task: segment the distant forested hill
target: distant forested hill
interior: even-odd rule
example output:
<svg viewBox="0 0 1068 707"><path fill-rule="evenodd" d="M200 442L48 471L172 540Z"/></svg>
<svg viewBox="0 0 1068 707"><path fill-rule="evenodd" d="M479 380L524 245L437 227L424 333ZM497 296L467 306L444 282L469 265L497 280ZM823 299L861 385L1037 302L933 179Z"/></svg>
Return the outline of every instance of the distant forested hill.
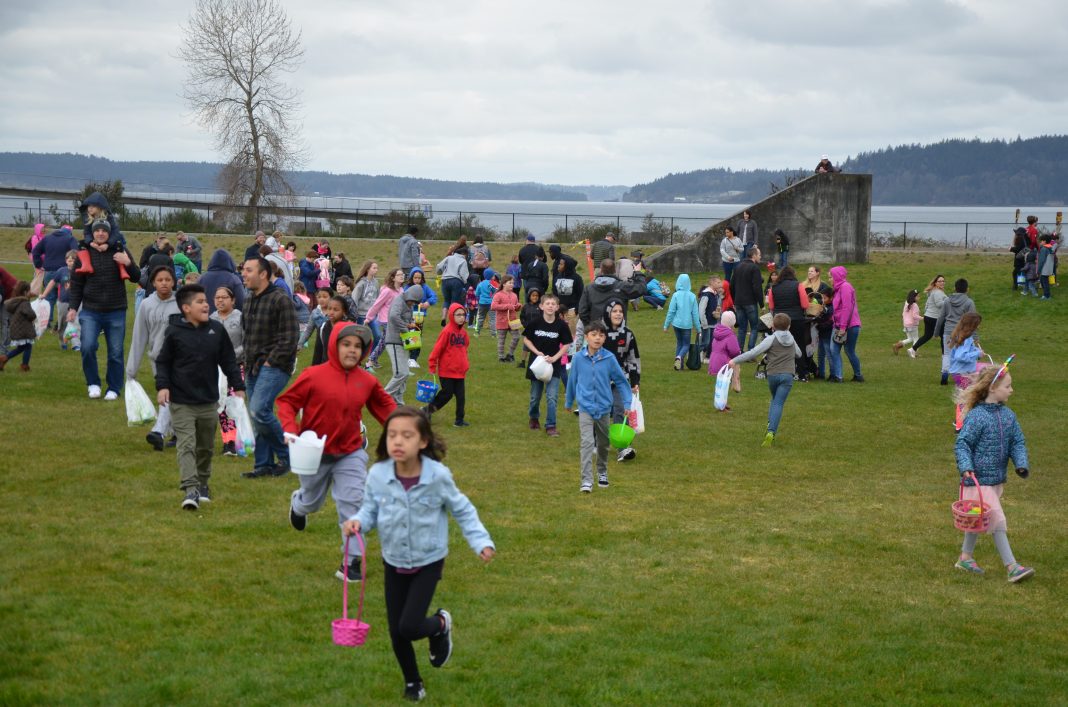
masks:
<svg viewBox="0 0 1068 707"><path fill-rule="evenodd" d="M69 153L53 154L0 152L0 182L17 181L21 184L46 187L72 186L72 179L51 179L47 177L75 178L73 181L121 179L130 190L141 191L136 185L154 185L161 191L180 191L184 189L211 190L221 164L202 162L113 161L102 157ZM309 194L316 192L325 196L385 197L403 199L429 199L434 198L587 201L587 195L578 188L559 187L530 183L465 182L362 174L335 174L319 171L300 171L293 174L293 184L299 192ZM616 191L617 196L626 190L622 187Z"/></svg>
<svg viewBox="0 0 1068 707"><path fill-rule="evenodd" d="M1025 140L948 140L928 145L905 145L857 154L840 165L843 171L873 174L873 202L880 205L1060 205L1068 202L1068 136L1044 136ZM770 171L766 170L742 171L711 169L670 175L634 187L623 197L624 201L670 202L679 196L687 200L725 203L752 203L767 196L772 182L782 185L789 174L810 174L818 159L814 159L812 166L799 170Z"/></svg>

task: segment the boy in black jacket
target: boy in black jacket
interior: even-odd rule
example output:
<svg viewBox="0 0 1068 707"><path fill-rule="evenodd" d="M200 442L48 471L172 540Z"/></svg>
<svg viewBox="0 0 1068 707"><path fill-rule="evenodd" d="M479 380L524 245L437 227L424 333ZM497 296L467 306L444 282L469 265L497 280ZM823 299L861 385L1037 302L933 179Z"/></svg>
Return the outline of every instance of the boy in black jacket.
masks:
<svg viewBox="0 0 1068 707"><path fill-rule="evenodd" d="M230 338L222 324L209 318L209 308L204 287L195 284L182 287L176 297L181 314L171 316L161 350L156 360L156 382L158 404L170 406L173 426L177 439L177 453L183 494L182 509L197 510L200 503L212 501L208 485L218 416L219 389L217 368L221 368L236 396L243 398L245 387Z"/></svg>

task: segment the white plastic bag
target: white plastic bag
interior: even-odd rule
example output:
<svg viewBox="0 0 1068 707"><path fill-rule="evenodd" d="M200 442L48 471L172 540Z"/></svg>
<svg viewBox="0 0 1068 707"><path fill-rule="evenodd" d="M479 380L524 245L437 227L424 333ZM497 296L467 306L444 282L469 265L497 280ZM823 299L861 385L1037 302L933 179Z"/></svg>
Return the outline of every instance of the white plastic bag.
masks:
<svg viewBox="0 0 1068 707"><path fill-rule="evenodd" d="M634 393L632 397L632 404L630 409L627 414L628 424L634 429L636 434L640 434L645 431L644 410L638 393Z"/></svg>
<svg viewBox="0 0 1068 707"><path fill-rule="evenodd" d="M255 441L255 435L250 417L244 399L236 396L226 396L225 411L228 417L235 423L238 438L242 443L247 455L251 455L254 451Z"/></svg>
<svg viewBox="0 0 1068 707"><path fill-rule="evenodd" d="M540 355L535 357L529 367L535 378L544 383L552 380L554 365Z"/></svg>
<svg viewBox="0 0 1068 707"><path fill-rule="evenodd" d="M36 337L40 338L48 328L48 323L50 312L50 306L48 301L44 299L39 298L30 304L36 315L35 326Z"/></svg>
<svg viewBox="0 0 1068 707"><path fill-rule="evenodd" d="M218 367L218 388L219 396L217 410L220 414L224 411L229 391L229 384L226 376L220 367Z"/></svg>
<svg viewBox="0 0 1068 707"><path fill-rule="evenodd" d="M724 364L719 371L716 378L714 401L714 407L718 410L723 411L727 406L728 396L733 375L733 370L729 364Z"/></svg>
<svg viewBox="0 0 1068 707"><path fill-rule="evenodd" d="M128 422L128 426L135 426L154 421L156 417L155 407L143 388L136 380L131 379L126 381L124 392Z"/></svg>

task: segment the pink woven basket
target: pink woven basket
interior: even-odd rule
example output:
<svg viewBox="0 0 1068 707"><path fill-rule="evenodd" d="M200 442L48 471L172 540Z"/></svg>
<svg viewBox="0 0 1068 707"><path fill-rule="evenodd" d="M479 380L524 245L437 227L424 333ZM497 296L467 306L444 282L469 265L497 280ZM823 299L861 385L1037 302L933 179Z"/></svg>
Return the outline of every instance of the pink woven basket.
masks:
<svg viewBox="0 0 1068 707"><path fill-rule="evenodd" d="M952 504L954 523L957 529L965 532L982 533L988 530L990 523L989 511L991 506L982 502L982 496L981 489L974 474L970 472L965 477L971 478L977 489L979 498L978 502L974 500L963 500L963 492L964 488L963 479L960 488L958 501ZM972 509L978 509L978 513L974 513Z"/></svg>
<svg viewBox="0 0 1068 707"><path fill-rule="evenodd" d="M356 647L364 645L370 629L370 625L361 621L364 598L364 589L366 574L366 556L364 544L361 536L358 532L355 536L360 547L361 553L361 571L360 594L356 619L349 619L348 614L348 581L343 581L343 617L332 621L332 632L334 643L341 646ZM344 551L343 568L349 567L349 537L346 537Z"/></svg>

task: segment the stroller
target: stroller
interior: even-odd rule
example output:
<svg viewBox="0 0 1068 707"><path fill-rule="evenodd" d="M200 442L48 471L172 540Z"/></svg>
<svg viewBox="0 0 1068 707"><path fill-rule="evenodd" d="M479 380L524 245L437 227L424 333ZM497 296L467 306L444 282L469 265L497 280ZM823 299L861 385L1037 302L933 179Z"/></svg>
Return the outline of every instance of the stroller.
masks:
<svg viewBox="0 0 1068 707"><path fill-rule="evenodd" d="M763 338L772 334L772 324L773 316L770 312L760 316L756 331L761 335L758 340ZM766 354L758 361L755 376L756 379L763 380L767 378L767 369L768 367L767 356Z"/></svg>

